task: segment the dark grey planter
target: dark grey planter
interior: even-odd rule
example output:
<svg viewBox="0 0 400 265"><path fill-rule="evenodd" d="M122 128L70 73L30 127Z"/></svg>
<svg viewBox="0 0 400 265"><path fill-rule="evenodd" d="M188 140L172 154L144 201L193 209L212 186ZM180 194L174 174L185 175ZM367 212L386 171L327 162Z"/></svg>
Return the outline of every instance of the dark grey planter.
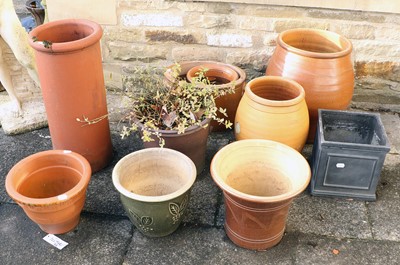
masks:
<svg viewBox="0 0 400 265"><path fill-rule="evenodd" d="M390 149L389 143L383 126L379 114L330 110L319 110L319 115L316 135L314 143L311 165L312 169L312 176L310 190L312 195L320 196L343 197L374 201L376 200L376 189L385 157Z"/></svg>

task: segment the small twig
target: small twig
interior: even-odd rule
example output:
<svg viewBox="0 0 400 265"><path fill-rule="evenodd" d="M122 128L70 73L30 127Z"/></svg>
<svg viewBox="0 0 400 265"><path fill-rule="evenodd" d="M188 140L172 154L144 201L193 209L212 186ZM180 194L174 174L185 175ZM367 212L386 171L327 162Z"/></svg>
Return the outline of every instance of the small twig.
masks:
<svg viewBox="0 0 400 265"><path fill-rule="evenodd" d="M76 118L76 121L83 123L85 123L85 124L81 126L83 127L89 125L95 124L99 122L108 117L108 114L106 114L102 116L91 120L83 115L83 120L79 118Z"/></svg>

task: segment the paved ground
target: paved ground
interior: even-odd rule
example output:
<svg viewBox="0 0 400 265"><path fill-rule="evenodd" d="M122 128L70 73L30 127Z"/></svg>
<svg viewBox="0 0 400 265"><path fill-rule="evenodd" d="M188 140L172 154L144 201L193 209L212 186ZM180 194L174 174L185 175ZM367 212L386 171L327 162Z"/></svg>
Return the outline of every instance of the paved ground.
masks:
<svg viewBox="0 0 400 265"><path fill-rule="evenodd" d="M183 223L176 232L169 236L158 239L147 238L135 229L125 214L111 180L111 172L116 162L125 155L141 148L139 141L133 136L125 140L120 139L116 124L111 123L114 152L114 159L108 167L92 176L87 195L87 199L79 226L72 232L58 236L70 244L61 251L42 240L46 233L41 231L7 195L4 186L0 184L0 264L388 264L400 264L400 196L399 192L400 182L400 117L396 114L382 113L382 118L388 135L392 144L392 149L385 162L377 192L379 200L372 202L314 197L306 191L295 200L290 210L286 232L280 244L269 250L260 252L247 250L235 246L226 236L223 228L224 212L222 194L211 178L208 167L199 175L194 185L189 208ZM46 128L15 136L6 136L0 129L0 182L4 183L5 176L11 167L22 158L39 151L51 149L51 142L48 129ZM216 150L234 140L232 132L212 133L209 139L207 158L208 165ZM311 146L306 146L304 153L306 157L310 156Z"/></svg>

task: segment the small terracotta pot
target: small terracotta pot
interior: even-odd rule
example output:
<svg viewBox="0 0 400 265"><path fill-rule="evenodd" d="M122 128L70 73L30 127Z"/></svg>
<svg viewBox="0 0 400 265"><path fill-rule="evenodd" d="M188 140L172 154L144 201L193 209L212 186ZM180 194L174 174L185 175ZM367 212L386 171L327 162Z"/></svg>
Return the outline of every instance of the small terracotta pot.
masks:
<svg viewBox="0 0 400 265"><path fill-rule="evenodd" d="M203 69L207 69L207 73L206 71L205 76L213 85L221 85L228 84L238 79L239 77L238 73L233 69L229 67L223 66L219 64L215 64L207 63L208 64L204 64L196 66L190 69L187 73L186 77L188 81L192 82L193 78L197 77L197 74Z"/></svg>
<svg viewBox="0 0 400 265"><path fill-rule="evenodd" d="M216 99L216 106L225 109L228 117L226 117L220 114L217 116L220 118L227 118L233 123L235 118L236 112L238 105L243 93L243 89L245 85L246 75L245 71L240 68L233 65L219 62L211 61L184 61L179 63L181 67L181 78L186 78L189 70L195 67L206 64L211 64L216 66L214 67L220 66L224 68L229 68L235 71L239 76L237 80L235 80L235 93L225 95ZM220 124L213 120L211 123L211 131L222 131L226 130L225 124ZM173 78L170 72L167 70L165 73L166 81L172 82ZM171 69L174 65L172 65L167 68Z"/></svg>
<svg viewBox="0 0 400 265"><path fill-rule="evenodd" d="M309 127L309 119L307 106L305 100L305 94L303 88L297 82L281 77L265 76L253 79L246 85L244 94L239 104L235 120L235 136L237 140L250 139L264 139L277 141L285 144L299 151L303 149L305 143L307 138Z"/></svg>
<svg viewBox="0 0 400 265"><path fill-rule="evenodd" d="M115 188L119 191L121 201L131 221L144 235L152 237L159 237L169 235L177 229L182 220L185 211L189 203L190 195L190 190L196 178L196 169L194 163L185 155L177 151L166 148L150 148L134 152L121 159L116 165L113 170L112 177Z"/></svg>
<svg viewBox="0 0 400 265"><path fill-rule="evenodd" d="M76 153L70 151L56 150L50 150L37 153L27 157L18 162L9 172L6 178L6 190L10 197L21 206L30 219L39 225L42 230L51 234L60 234L68 232L74 229L79 222L80 216L86 197L86 190L91 177L91 170L89 162L82 156Z"/></svg>
<svg viewBox="0 0 400 265"><path fill-rule="evenodd" d="M189 157L193 161L196 166L196 169L198 173L202 172L205 166L205 160L207 144L208 137L210 129L210 119L205 119L201 124L202 126L209 125L205 128L198 126L194 126L189 128L182 134L178 134L178 131L172 130L159 130L161 136L165 141L164 147L176 150L181 152ZM143 142L143 146L146 148L159 147L159 139L153 136L154 141L150 142ZM139 124L140 129L143 126Z"/></svg>
<svg viewBox="0 0 400 265"><path fill-rule="evenodd" d="M65 149L80 153L90 162L93 171L95 172L106 166L112 157L112 148L108 117L100 44L100 39L102 35L102 29L100 25L91 21L80 19L68 19L50 22L39 26L30 32L30 44L35 51L37 67L53 146L54 149ZM80 122L76 119L84 120L86 119L91 122ZM43 41L52 42L45 46ZM38 41L31 38L35 37Z"/></svg>
<svg viewBox="0 0 400 265"><path fill-rule="evenodd" d="M351 42L346 38L335 33L323 30L311 29L293 29L281 32L277 40L277 46L268 64L266 75L281 76L297 81L304 88L306 95L306 100L309 111L310 119L310 130L308 138L308 142L312 143L315 135L318 116L318 109L336 109L340 110L345 109L349 106L353 95L354 87L354 72L351 58L352 46Z"/></svg>
<svg viewBox="0 0 400 265"><path fill-rule="evenodd" d="M310 181L311 174L309 164L302 155L295 150L283 144L268 140L251 139L234 142L225 146L214 156L210 168L212 177L216 184L223 190L225 202L225 230L229 238L237 245L245 248L259 250L267 249L279 243L284 233L289 207L293 198L304 190Z"/></svg>

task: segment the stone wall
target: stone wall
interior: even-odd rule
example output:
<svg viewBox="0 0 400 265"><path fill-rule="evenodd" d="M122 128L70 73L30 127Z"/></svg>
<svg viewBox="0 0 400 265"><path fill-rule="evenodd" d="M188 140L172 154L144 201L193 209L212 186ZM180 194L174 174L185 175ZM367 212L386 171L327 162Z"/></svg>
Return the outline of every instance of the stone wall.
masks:
<svg viewBox="0 0 400 265"><path fill-rule="evenodd" d="M145 63L165 65L184 60L214 60L238 65L247 71L250 78L263 74L275 47L277 34L287 29L299 27L326 29L344 35L352 41L354 47L353 56L358 88L352 101L371 102L378 104L390 102L389 111L396 105L400 105L399 87L400 77L400 14L327 9L292 7L231 3L163 0L107 0L114 5L103 10L104 16L115 15L117 23L103 24L104 32L102 47L106 86L110 90L123 88L134 66ZM88 8L71 12L70 17L84 17L92 9L93 1L88 1ZM68 5L81 0L69 0ZM374 95L382 95L379 100ZM366 107L366 105L361 104L357 107ZM60 1L65 7L65 1ZM63 10L64 16L67 10Z"/></svg>

